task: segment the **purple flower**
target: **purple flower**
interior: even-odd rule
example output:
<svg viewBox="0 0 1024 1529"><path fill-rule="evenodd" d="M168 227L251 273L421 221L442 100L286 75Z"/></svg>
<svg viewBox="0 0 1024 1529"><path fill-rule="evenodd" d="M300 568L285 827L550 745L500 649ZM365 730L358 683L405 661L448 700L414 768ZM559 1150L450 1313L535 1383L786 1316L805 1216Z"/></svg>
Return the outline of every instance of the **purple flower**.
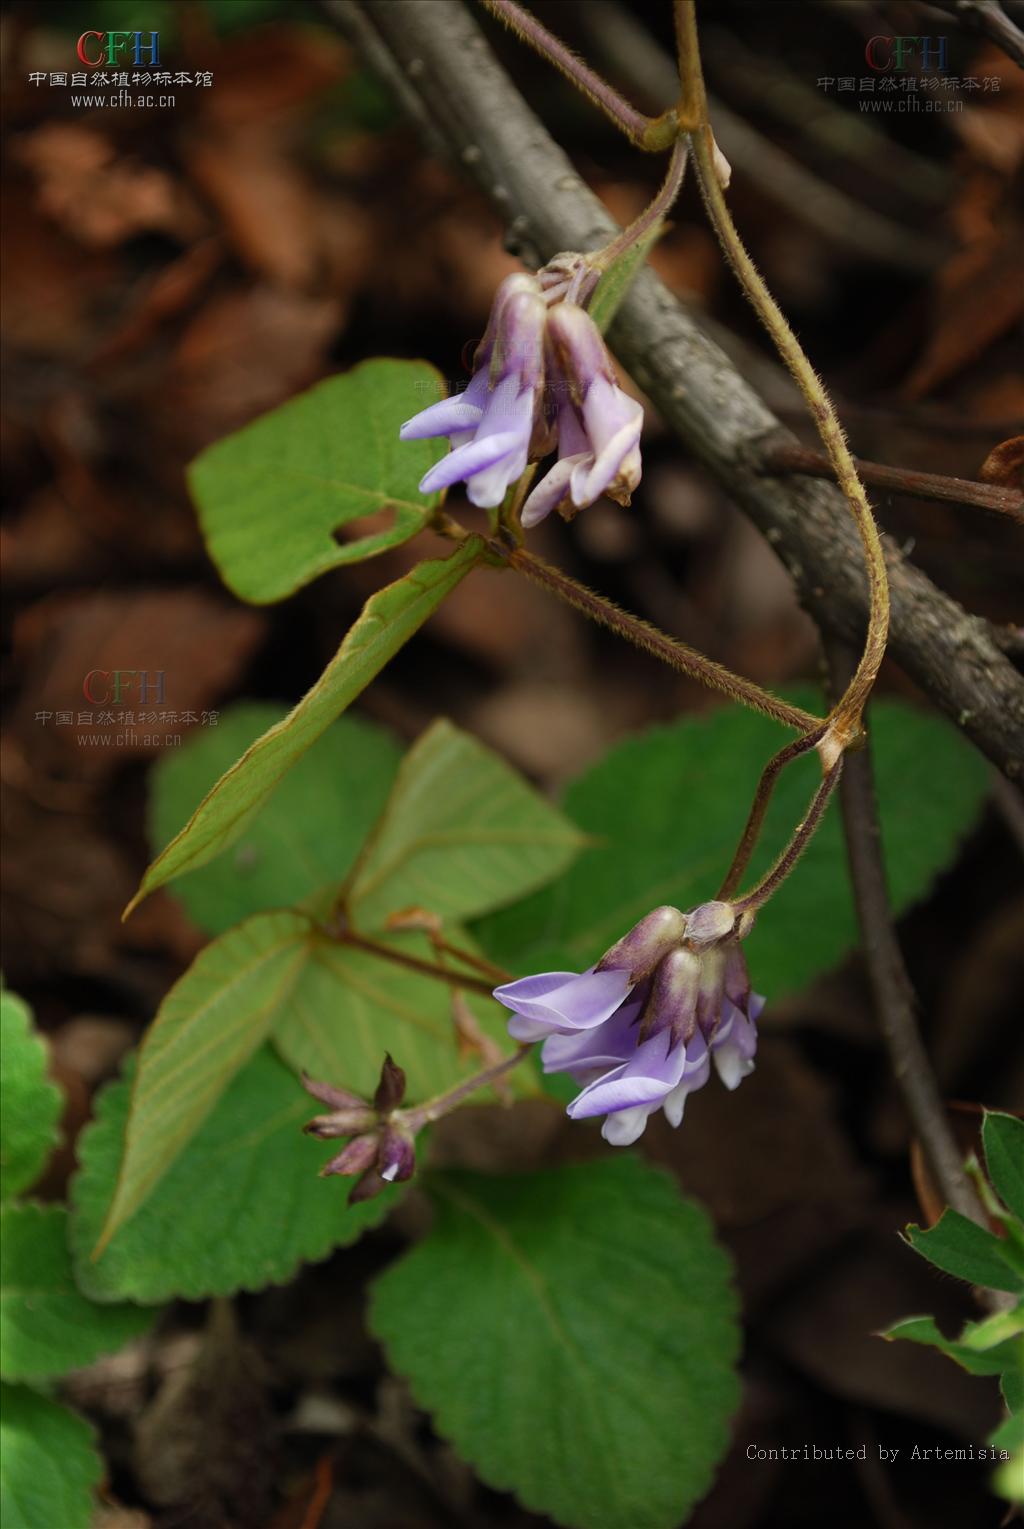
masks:
<svg viewBox="0 0 1024 1529"><path fill-rule="evenodd" d="M611 359L598 329L581 304L590 297L598 276L585 257L570 252L558 256L534 277L523 273L507 277L497 291L486 333L474 359L474 376L465 391L427 407L400 427L401 440L447 437L453 449L423 477L419 489L426 494L465 480L469 499L479 507L496 508L531 460L540 460L557 445L558 459L523 504L522 526L534 526L555 508L569 517L604 493L626 506L641 476L640 439L644 409L617 386Z"/></svg>
<svg viewBox="0 0 1024 1529"><path fill-rule="evenodd" d="M510 484L519 479L527 465L541 401L544 376L543 346L547 309L537 278L516 274L506 279L498 290L487 331L476 356L476 373L465 392L429 406L400 427L400 439L410 440L448 436L453 450L426 473L418 488L428 494L464 480L471 503L489 509L500 505Z"/></svg>
<svg viewBox="0 0 1024 1529"><path fill-rule="evenodd" d="M496 990L495 996L516 1013L508 1028L516 1040L543 1040L542 1061L545 1073L567 1072L583 1089L567 1108L573 1120L605 1115L602 1133L614 1145L628 1145L639 1138L650 1115L660 1107L674 1127L681 1123L687 1096L709 1081L712 1060L725 1087L733 1090L754 1067L756 1024L765 1000L751 991L739 939L749 928L729 904L712 901L684 915L671 907L656 909L605 954L595 967L583 974L553 973L525 978Z"/></svg>
<svg viewBox="0 0 1024 1529"><path fill-rule="evenodd" d="M609 354L593 321L584 310L568 301L553 307L547 322L547 336L551 375L556 379L554 391L562 395L557 415L559 459L533 489L523 507L521 522L528 529L556 509L571 509L573 514L605 494L626 506L641 477L640 439L644 409L617 386Z"/></svg>
<svg viewBox="0 0 1024 1529"><path fill-rule="evenodd" d="M519 1042L535 1041L554 1034L567 1035L598 1026L611 1017L624 1001L632 985L628 970L600 971L592 968L581 974L554 972L526 978L497 988L493 995L502 1003L516 1012L508 1026L510 1035Z"/></svg>

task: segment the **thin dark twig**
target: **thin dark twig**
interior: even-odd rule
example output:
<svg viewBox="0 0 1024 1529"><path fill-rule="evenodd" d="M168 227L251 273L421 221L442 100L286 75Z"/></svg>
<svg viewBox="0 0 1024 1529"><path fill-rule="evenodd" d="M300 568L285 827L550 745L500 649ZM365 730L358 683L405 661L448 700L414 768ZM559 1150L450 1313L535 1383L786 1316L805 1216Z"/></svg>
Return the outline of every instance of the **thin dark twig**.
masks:
<svg viewBox="0 0 1024 1529"><path fill-rule="evenodd" d="M918 1027L915 998L892 923L869 747L849 753L840 789L840 801L850 872L866 964L880 1027L889 1053L892 1070L934 1180L947 1204L976 1223L986 1225L984 1212L964 1168L962 1156L948 1124L938 1085ZM838 693L845 687L851 667L850 649L830 642L828 650L833 686Z"/></svg>
<svg viewBox="0 0 1024 1529"><path fill-rule="evenodd" d="M1024 525L1024 492L1018 489L890 466L855 458L859 476L870 486L927 500L964 504L1001 513ZM786 442L778 442L765 448L758 469L768 475L791 473L821 478L835 478L831 464L825 453Z"/></svg>

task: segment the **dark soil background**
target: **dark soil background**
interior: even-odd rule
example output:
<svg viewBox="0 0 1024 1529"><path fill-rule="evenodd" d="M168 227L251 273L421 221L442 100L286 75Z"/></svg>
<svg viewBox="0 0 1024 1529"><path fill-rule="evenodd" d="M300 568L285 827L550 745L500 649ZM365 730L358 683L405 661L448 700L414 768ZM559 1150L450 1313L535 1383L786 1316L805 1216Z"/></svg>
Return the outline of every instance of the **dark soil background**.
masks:
<svg viewBox="0 0 1024 1529"><path fill-rule="evenodd" d="M158 5L13 4L3 8L5 217L3 442L6 465L4 668L5 980L34 1006L68 1097L68 1139L203 939L165 891L122 926L118 918L147 860L144 814L149 763L238 697L295 701L321 671L366 595L431 549L431 538L326 577L278 608L245 609L226 593L204 552L183 474L199 449L326 375L374 354L426 357L459 382L498 281L515 267L498 220L454 168L436 160L313 6L245 0ZM704 38L710 89L756 132L753 160L736 169L730 201L749 246L835 396L855 450L876 461L969 477L1024 416L1020 347L1024 74L982 39L918 3L776 4L718 4ZM871 1336L901 1316L933 1310L947 1331L977 1313L967 1290L929 1270L895 1235L918 1216L907 1121L887 1068L859 958L766 1017L756 1101L707 1092L684 1132L650 1129L643 1145L704 1202L737 1262L746 1318L745 1389L733 1445L694 1529L911 1529L1000 1523L984 1463L909 1461L910 1450L978 1444L1000 1418L994 1382L970 1378L928 1350ZM544 1522L481 1486L389 1374L363 1323L365 1286L420 1224L415 1198L389 1227L281 1288L212 1309L174 1307L152 1337L75 1378L66 1392L100 1427L111 1467L102 1529L521 1529ZM359 708L410 741L436 715L448 714L553 791L629 731L714 704L704 694L506 575L475 573L363 697ZM668 630L770 686L821 672L817 637L768 546L648 410L644 481L628 512L606 502L536 533L536 550ZM1024 1097L1022 811L1002 786L949 871L900 927L940 1082L968 1142L981 1103L1019 1109ZM982 510L873 495L883 526L968 607L1003 625L1021 619L1022 536ZM690 185L652 262L810 445L797 400L722 263ZM168 68L213 71L212 88L177 88L174 109L74 110L68 89L29 84L30 71L71 71L81 30L158 26ZM628 221L656 186L660 164L634 152L560 80L486 18L483 24L524 91L617 217ZM867 38L925 31L949 36L951 75L998 80L955 114L871 117L818 80L863 75ZM438 1151L480 1166L512 1167L593 1149L539 1103L507 1113L467 1110L439 1136ZM77 718L92 669L165 670L167 718L114 747L95 747ZM849 200L849 223L827 229L784 204L757 147L778 146ZM594 61L608 0L562 0L536 10ZM865 1463L751 1462L747 1446L868 1447ZM646 3L631 9L668 45L669 6ZM59 1197L74 1160L69 1146L42 1188ZM886 668L881 690L912 698L906 679ZM885 220L877 251L862 233L867 212Z"/></svg>

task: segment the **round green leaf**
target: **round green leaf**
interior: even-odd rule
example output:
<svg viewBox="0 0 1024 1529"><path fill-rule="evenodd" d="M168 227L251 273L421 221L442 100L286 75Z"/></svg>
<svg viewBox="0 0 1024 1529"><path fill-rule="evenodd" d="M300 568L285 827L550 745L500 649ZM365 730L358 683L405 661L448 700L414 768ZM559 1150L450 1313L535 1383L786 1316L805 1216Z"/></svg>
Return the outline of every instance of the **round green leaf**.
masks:
<svg viewBox="0 0 1024 1529"><path fill-rule="evenodd" d="M385 1217L398 1191L389 1190L375 1199L350 1208L346 1203L349 1181L316 1176L333 1145L313 1143L300 1129L317 1107L268 1046L262 1047L239 1072L213 1111L131 1220L119 1230L97 1259L92 1256L108 1213L123 1156L130 1087L129 1076L106 1087L98 1098L95 1121L83 1133L79 1147L80 1170L72 1181L71 1249L79 1285L93 1300L159 1302L177 1295L197 1299L288 1281L302 1262L324 1258L335 1246L349 1243Z"/></svg>
<svg viewBox="0 0 1024 1529"><path fill-rule="evenodd" d="M0 1208L0 1374L8 1380L53 1378L90 1363L100 1355L115 1350L151 1326L155 1313L130 1306L99 1306L86 1299L75 1285L67 1242L67 1210L59 1205L17 1204Z"/></svg>
<svg viewBox="0 0 1024 1529"><path fill-rule="evenodd" d="M94 1509L93 1493L103 1477L103 1467L90 1425L71 1411L23 1386L1 1385L0 1390L0 1523L4 1529L91 1529Z"/></svg>
<svg viewBox="0 0 1024 1529"><path fill-rule="evenodd" d="M443 378L426 362L377 358L323 382L208 447L189 468L189 482L208 549L225 583L241 599L256 603L279 601L330 568L370 558L408 540L426 526L441 499L419 493L418 482L447 449L440 440L399 441L401 423L444 395ZM372 517L360 534L357 523Z"/></svg>
<svg viewBox="0 0 1024 1529"><path fill-rule="evenodd" d="M5 990L0 993L0 1199L5 1199L34 1184L59 1138L57 1127L62 1108L62 1097L58 1087L47 1079L47 1054L45 1042L34 1029L29 1008L12 993Z"/></svg>
<svg viewBox="0 0 1024 1529"><path fill-rule="evenodd" d="M700 1208L681 1197L669 1177L630 1155L505 1179L453 1173L429 1181L437 1191L437 1222L426 1239L378 1280L372 1304L371 1326L439 1429L490 1485L515 1492L524 1505L577 1529L675 1529L710 1485L713 1469L728 1445L728 1422L740 1395L734 1367L739 1341L729 1263Z"/></svg>

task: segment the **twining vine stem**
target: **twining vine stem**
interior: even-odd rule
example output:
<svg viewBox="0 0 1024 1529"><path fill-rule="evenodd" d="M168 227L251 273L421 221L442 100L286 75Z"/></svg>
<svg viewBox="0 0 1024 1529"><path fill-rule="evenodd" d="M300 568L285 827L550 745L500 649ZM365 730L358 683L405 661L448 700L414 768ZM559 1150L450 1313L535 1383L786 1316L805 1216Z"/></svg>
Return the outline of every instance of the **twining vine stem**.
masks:
<svg viewBox="0 0 1024 1529"><path fill-rule="evenodd" d="M820 718L775 696L752 681L743 678L638 617L624 610L521 546L502 553L507 564L587 616L684 674L798 731L825 727Z"/></svg>
<svg viewBox="0 0 1024 1529"><path fill-rule="evenodd" d="M650 118L638 110L527 11L511 0L483 0L483 4L525 43L532 47L556 67L618 127L622 130L636 147L651 152L667 149L678 137L675 111L669 110L657 118Z"/></svg>
<svg viewBox="0 0 1024 1529"><path fill-rule="evenodd" d="M746 295L804 396L860 536L866 562L870 604L868 627L862 656L847 688L831 713L829 732L840 752L860 732L860 717L884 656L889 626L888 580L883 549L875 521L831 401L782 313L756 269L731 218L715 163L715 148L708 117L696 26L695 0L674 0L682 97L677 112L680 124L689 134L703 199L720 243ZM832 762L823 739L821 747L826 771Z"/></svg>

